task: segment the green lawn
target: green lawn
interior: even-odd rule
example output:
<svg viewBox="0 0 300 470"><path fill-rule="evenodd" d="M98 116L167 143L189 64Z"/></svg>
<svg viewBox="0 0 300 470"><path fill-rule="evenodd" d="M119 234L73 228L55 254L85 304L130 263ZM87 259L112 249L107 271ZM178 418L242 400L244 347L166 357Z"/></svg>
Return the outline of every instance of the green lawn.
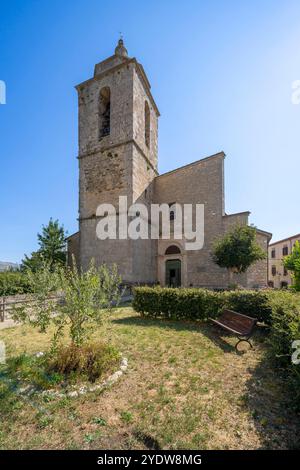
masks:
<svg viewBox="0 0 300 470"><path fill-rule="evenodd" d="M111 340L129 361L127 373L114 385L104 392L73 399L66 398L47 401L40 396L21 398L14 393L0 400L0 449L11 449L160 449L236 449L297 448L297 432L299 435L299 419L290 407L285 379L270 367L266 356L267 348L264 333L258 331L254 339L255 349L239 354L234 351L235 338L222 335L210 324L197 325L181 322L143 319L129 307L114 310L110 331ZM25 351L29 353L45 350L49 344L49 337L28 327L21 326L0 331L0 339L6 342L8 355L13 356ZM101 328L97 327L94 332L94 339L103 339Z"/></svg>

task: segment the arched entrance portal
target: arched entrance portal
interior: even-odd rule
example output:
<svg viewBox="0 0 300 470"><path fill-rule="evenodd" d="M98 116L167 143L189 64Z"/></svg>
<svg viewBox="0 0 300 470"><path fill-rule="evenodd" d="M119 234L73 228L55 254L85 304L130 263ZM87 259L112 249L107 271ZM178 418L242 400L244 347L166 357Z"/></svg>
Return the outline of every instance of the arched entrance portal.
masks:
<svg viewBox="0 0 300 470"><path fill-rule="evenodd" d="M173 287L180 287L181 285L181 260L177 259L167 260L166 263L166 271L165 269L166 275L166 286Z"/></svg>

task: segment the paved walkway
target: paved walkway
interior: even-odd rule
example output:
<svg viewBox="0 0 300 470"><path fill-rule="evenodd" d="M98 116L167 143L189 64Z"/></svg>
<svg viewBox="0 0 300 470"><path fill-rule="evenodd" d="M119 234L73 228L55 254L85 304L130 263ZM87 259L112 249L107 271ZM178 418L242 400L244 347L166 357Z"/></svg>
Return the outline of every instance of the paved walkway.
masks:
<svg viewBox="0 0 300 470"><path fill-rule="evenodd" d="M18 325L19 324L15 322L15 321L11 319L8 319L3 322L0 322L0 330L8 328L14 327Z"/></svg>

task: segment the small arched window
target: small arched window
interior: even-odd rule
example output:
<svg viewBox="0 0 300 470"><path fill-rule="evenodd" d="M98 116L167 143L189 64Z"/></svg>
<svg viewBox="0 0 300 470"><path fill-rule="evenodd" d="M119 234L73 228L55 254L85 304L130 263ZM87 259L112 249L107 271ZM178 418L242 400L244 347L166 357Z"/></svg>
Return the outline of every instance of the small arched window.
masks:
<svg viewBox="0 0 300 470"><path fill-rule="evenodd" d="M165 254L166 255L180 254L181 253L180 249L176 246L175 245L171 245L166 249Z"/></svg>
<svg viewBox="0 0 300 470"><path fill-rule="evenodd" d="M150 148L150 111L149 106L147 100L145 103L145 108L144 112L145 116L145 143L148 148Z"/></svg>
<svg viewBox="0 0 300 470"><path fill-rule="evenodd" d="M105 87L100 90L99 103L99 139L106 136L110 134L110 118L111 102L110 89L109 87Z"/></svg>
<svg viewBox="0 0 300 470"><path fill-rule="evenodd" d="M173 202L168 204L170 209L170 221L174 221L175 219L175 204L177 203Z"/></svg>

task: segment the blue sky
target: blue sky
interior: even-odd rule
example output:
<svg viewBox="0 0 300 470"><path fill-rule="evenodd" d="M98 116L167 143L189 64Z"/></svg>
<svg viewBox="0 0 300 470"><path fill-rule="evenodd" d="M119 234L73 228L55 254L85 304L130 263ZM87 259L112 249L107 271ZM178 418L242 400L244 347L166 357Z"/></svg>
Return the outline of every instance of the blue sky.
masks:
<svg viewBox="0 0 300 470"><path fill-rule="evenodd" d="M75 85L92 76L94 64L111 55L121 30L130 56L135 56L143 65L152 85L152 91L161 113L159 132L159 171L164 172L219 151L225 150L226 208L227 213L250 210L252 223L274 234L273 240L300 232L299 206L300 107L291 103L292 82L300 79L300 1L207 1L124 1L80 0L8 1L0 0L0 79L5 81L7 88L7 105L0 105L0 156L1 160L0 209L0 260L19 262L23 255L37 249L36 234L51 216L60 220L70 234L77 229L78 183L77 162L77 101Z"/></svg>

